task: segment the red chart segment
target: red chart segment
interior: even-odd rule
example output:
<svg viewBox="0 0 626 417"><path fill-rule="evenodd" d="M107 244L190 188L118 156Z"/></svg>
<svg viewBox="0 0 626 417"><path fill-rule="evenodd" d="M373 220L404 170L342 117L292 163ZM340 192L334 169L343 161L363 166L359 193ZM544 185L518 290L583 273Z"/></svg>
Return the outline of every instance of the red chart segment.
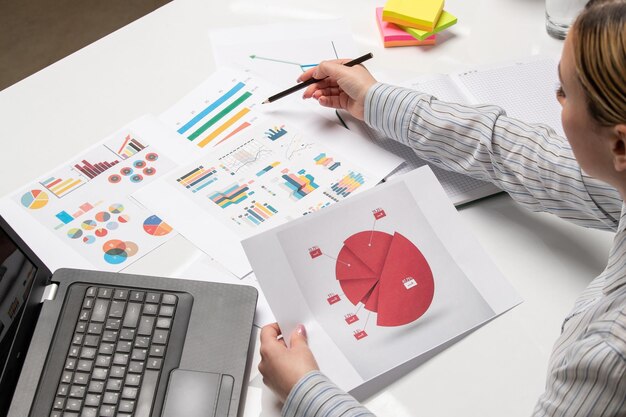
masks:
<svg viewBox="0 0 626 417"><path fill-rule="evenodd" d="M398 326L410 323L424 314L431 304L434 294L434 282L431 270L424 256L412 242L399 233L390 234L376 231L358 232L346 240L337 258L336 275L347 298L355 305L362 302L367 310L377 312L377 325L382 326Z"/></svg>

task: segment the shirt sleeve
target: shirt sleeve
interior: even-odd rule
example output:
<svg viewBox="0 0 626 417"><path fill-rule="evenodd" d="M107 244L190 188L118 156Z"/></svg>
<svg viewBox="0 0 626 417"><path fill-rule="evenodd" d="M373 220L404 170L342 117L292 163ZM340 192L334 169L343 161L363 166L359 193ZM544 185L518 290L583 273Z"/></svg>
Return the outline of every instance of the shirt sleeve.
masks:
<svg viewBox="0 0 626 417"><path fill-rule="evenodd" d="M530 125L506 116L504 110L496 106L482 105L470 106L440 101L432 96L409 89L378 83L369 89L365 103L365 122L385 135L410 147L424 160L444 169L468 175L477 179L491 182L506 192L516 201L534 211L546 211L583 226L615 231L620 216L622 201L620 195L614 188L587 175L580 168L567 141L546 125Z"/></svg>
<svg viewBox="0 0 626 417"><path fill-rule="evenodd" d="M574 342L558 365L553 367L547 377L546 390L539 398L532 417L572 416L579 416L594 417L623 415L626 405L626 359L623 355L624 350L623 339L618 349L612 341L600 340L594 336Z"/></svg>
<svg viewBox="0 0 626 417"><path fill-rule="evenodd" d="M306 375L294 386L286 400L282 410L282 417L302 417L306 416L325 417L335 416L348 417L374 417L374 415L365 407L348 394L340 389L319 371L312 371Z"/></svg>

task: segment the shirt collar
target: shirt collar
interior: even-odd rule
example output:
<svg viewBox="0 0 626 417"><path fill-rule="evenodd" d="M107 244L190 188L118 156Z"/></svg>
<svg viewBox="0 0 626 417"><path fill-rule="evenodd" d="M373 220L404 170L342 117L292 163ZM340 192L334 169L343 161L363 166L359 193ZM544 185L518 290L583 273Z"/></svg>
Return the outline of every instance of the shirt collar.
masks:
<svg viewBox="0 0 626 417"><path fill-rule="evenodd" d="M625 285L626 285L626 204L623 204L617 232L614 238L613 244L610 253L607 267L605 273L607 273L607 279L603 289L603 294L608 294Z"/></svg>

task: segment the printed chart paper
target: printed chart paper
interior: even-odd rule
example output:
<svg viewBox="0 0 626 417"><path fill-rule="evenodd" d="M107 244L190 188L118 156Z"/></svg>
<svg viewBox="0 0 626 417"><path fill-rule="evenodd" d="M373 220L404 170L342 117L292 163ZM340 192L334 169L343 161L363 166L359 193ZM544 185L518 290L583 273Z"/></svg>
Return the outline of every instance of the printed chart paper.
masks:
<svg viewBox="0 0 626 417"><path fill-rule="evenodd" d="M350 390L450 341L518 304L520 299L460 221L457 213L429 168L424 167L326 209L247 239L243 245L259 282L284 334L289 335L298 322L307 325L310 345L322 370L343 389Z"/></svg>
<svg viewBox="0 0 626 417"><path fill-rule="evenodd" d="M21 236L53 271L61 267L74 267L113 271L118 271L126 267L176 234L171 226L153 213L145 209L130 197L131 193L177 166L178 151L170 146L175 135L170 134L155 118L145 117L126 126L107 138L36 181L5 197L0 204L0 212Z"/></svg>
<svg viewBox="0 0 626 417"><path fill-rule="evenodd" d="M259 78L242 71L221 70L217 72L159 117L164 123L176 129L179 135L178 140L192 145L195 159L158 181L138 191L132 195L169 223L180 233L240 278L252 271L240 243L242 239L286 221L319 210L362 190L373 186L402 163L401 159L354 135L339 125L316 115L304 118L299 110L280 108L259 109L259 102L268 97L262 93L271 88Z"/></svg>

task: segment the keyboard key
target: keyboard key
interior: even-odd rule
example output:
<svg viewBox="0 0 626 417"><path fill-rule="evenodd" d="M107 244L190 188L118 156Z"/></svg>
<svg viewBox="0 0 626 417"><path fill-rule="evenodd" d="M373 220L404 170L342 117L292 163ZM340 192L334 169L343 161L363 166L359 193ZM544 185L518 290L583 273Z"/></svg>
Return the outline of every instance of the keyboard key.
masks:
<svg viewBox="0 0 626 417"><path fill-rule="evenodd" d="M147 353L147 349L133 349L133 351L131 355L131 359L133 360L142 361L146 359Z"/></svg>
<svg viewBox="0 0 626 417"><path fill-rule="evenodd" d="M105 320L109 306L109 300L105 299L98 298L95 304L93 309L91 318L91 322L103 323Z"/></svg>
<svg viewBox="0 0 626 417"><path fill-rule="evenodd" d="M106 380L108 375L109 370L106 368L95 368L92 373L92 380Z"/></svg>
<svg viewBox="0 0 626 417"><path fill-rule="evenodd" d="M137 322L138 322L141 309L141 303L129 303L126 312L124 316L123 327L130 327L134 328L137 327Z"/></svg>
<svg viewBox="0 0 626 417"><path fill-rule="evenodd" d="M98 352L100 354L112 355L114 351L114 346L116 346L112 343L104 343L104 342L100 344Z"/></svg>
<svg viewBox="0 0 626 417"><path fill-rule="evenodd" d="M97 294L97 288L95 287L89 287L86 292L86 296L89 297L95 297Z"/></svg>
<svg viewBox="0 0 626 417"><path fill-rule="evenodd" d="M163 294L162 299L162 304L172 305L176 304L177 298L177 296L173 294Z"/></svg>
<svg viewBox="0 0 626 417"><path fill-rule="evenodd" d="M105 324L105 329L110 330L119 330L121 327L121 320L119 319L107 319L106 323Z"/></svg>
<svg viewBox="0 0 626 417"><path fill-rule="evenodd" d="M85 406L98 407L100 404L102 397L102 395L96 394L88 394L85 398Z"/></svg>
<svg viewBox="0 0 626 417"><path fill-rule="evenodd" d="M128 374L126 377L124 386L136 387L140 385L141 378L141 374Z"/></svg>
<svg viewBox="0 0 626 417"><path fill-rule="evenodd" d="M118 337L119 333L118 331L110 330L105 330L102 336L102 341L109 342L116 342Z"/></svg>
<svg viewBox="0 0 626 417"><path fill-rule="evenodd" d="M144 301L145 293L141 291L131 291L130 294L130 300L135 301L142 302Z"/></svg>
<svg viewBox="0 0 626 417"><path fill-rule="evenodd" d="M144 362L138 361L131 361L129 366L128 371L131 373L141 373L143 370L144 366Z"/></svg>
<svg viewBox="0 0 626 417"><path fill-rule="evenodd" d="M123 400L119 402L118 411L121 413L132 413L134 409L134 401Z"/></svg>
<svg viewBox="0 0 626 417"><path fill-rule="evenodd" d="M89 374L80 372L75 373L73 379L73 384L80 385L86 385L89 381Z"/></svg>
<svg viewBox="0 0 626 417"><path fill-rule="evenodd" d="M64 371L62 374L61 381L63 383L67 383L65 384L71 383L73 377L73 373L68 371Z"/></svg>
<svg viewBox="0 0 626 417"><path fill-rule="evenodd" d="M155 318L154 317L146 316L142 316L139 325L137 332L138 335L151 335L154 325Z"/></svg>
<svg viewBox="0 0 626 417"><path fill-rule="evenodd" d="M125 303L121 301L114 301L111 303L111 307L109 313L109 317L116 318L121 318L123 317L124 309L126 303Z"/></svg>
<svg viewBox="0 0 626 417"><path fill-rule="evenodd" d="M114 293L114 299L119 300L126 300L128 297L129 291L125 289L116 289Z"/></svg>
<svg viewBox="0 0 626 417"><path fill-rule="evenodd" d="M122 366L116 366L118 365L111 367L110 372L111 377L122 378L123 378L126 372L126 367Z"/></svg>
<svg viewBox="0 0 626 417"><path fill-rule="evenodd" d="M69 384L67 384L61 383L58 388L57 393L58 396L67 396L69 392Z"/></svg>
<svg viewBox="0 0 626 417"><path fill-rule="evenodd" d="M87 372L91 372L91 370L93 366L94 361L92 360L88 360L82 359L78 361L78 364L77 369L81 371Z"/></svg>
<svg viewBox="0 0 626 417"><path fill-rule="evenodd" d="M117 404L119 400L119 396L120 394L116 392L106 392L103 397L102 403L105 404Z"/></svg>
<svg viewBox="0 0 626 417"><path fill-rule="evenodd" d="M96 355L96 349L91 347L83 347L81 350L81 352L80 357L86 359L94 359Z"/></svg>
<svg viewBox="0 0 626 417"><path fill-rule="evenodd" d="M123 389L122 394L122 398L126 399L130 399L133 400L137 398L138 392L138 388L134 387L129 387L125 386Z"/></svg>
<svg viewBox="0 0 626 417"><path fill-rule="evenodd" d="M78 413L73 411L64 411L62 415L62 417L79 417Z"/></svg>
<svg viewBox="0 0 626 417"><path fill-rule="evenodd" d="M135 341L135 347L140 348L145 348L149 347L150 343L150 338L145 336L138 336Z"/></svg>
<svg viewBox="0 0 626 417"><path fill-rule="evenodd" d="M141 385L138 400L136 404L134 417L150 417L150 414L159 376L159 371L147 370L143 376L143 382Z"/></svg>
<svg viewBox="0 0 626 417"><path fill-rule="evenodd" d="M86 321L79 321L77 324L75 331L77 333L84 333L86 330L88 322Z"/></svg>
<svg viewBox="0 0 626 417"><path fill-rule="evenodd" d="M112 296L112 292L113 292L111 288L107 288L103 287L98 289L98 293L97 297L100 298L110 299Z"/></svg>
<svg viewBox="0 0 626 417"><path fill-rule="evenodd" d="M119 341L117 345L116 350L118 352L129 353L131 350L132 346L132 342L130 341Z"/></svg>
<svg viewBox="0 0 626 417"><path fill-rule="evenodd" d="M107 381L106 386L106 390L109 391L120 391L122 386L122 379L112 378L111 378Z"/></svg>
<svg viewBox="0 0 626 417"><path fill-rule="evenodd" d="M157 370L161 368L162 366L162 360L161 358L157 358L151 357L147 362L147 369L152 369Z"/></svg>
<svg viewBox="0 0 626 417"><path fill-rule="evenodd" d="M94 303L94 298L90 297L86 297L88 298L85 298L82 307L85 309L90 309L93 307Z"/></svg>
<svg viewBox="0 0 626 417"><path fill-rule="evenodd" d="M152 342L155 344L166 344L167 342L169 331L160 329L156 329L154 333Z"/></svg>
<svg viewBox="0 0 626 417"><path fill-rule="evenodd" d="M103 355L98 355L96 359L95 364L96 366L105 367L109 368L111 361L111 356Z"/></svg>
<svg viewBox="0 0 626 417"><path fill-rule="evenodd" d="M128 364L129 358L129 354L123 353L116 353L113 358L113 363L116 365L122 365L126 366Z"/></svg>
<svg viewBox="0 0 626 417"><path fill-rule="evenodd" d="M50 417L62 417L62 412L57 410L53 410L50 414Z"/></svg>
<svg viewBox="0 0 626 417"><path fill-rule="evenodd" d="M90 347L94 347L98 346L99 342L99 336L97 335L89 335L89 334L84 337L84 345Z"/></svg>
<svg viewBox="0 0 626 417"><path fill-rule="evenodd" d="M105 405L104 405L100 407L100 411L99 416L102 417L114 417L115 413L115 406Z"/></svg>
<svg viewBox="0 0 626 417"><path fill-rule="evenodd" d="M174 313L174 306L163 305L162 307L161 305L159 312L159 316L168 317L172 317Z"/></svg>
<svg viewBox="0 0 626 417"><path fill-rule="evenodd" d="M56 397L53 406L54 409L63 410L65 403L65 397Z"/></svg>
<svg viewBox="0 0 626 417"><path fill-rule="evenodd" d="M143 310L143 314L146 315L156 315L159 309L157 304L145 304Z"/></svg>
<svg viewBox="0 0 626 417"><path fill-rule="evenodd" d="M103 325L100 323L90 323L88 327L88 333L91 334L102 334L103 330Z"/></svg>
<svg viewBox="0 0 626 417"><path fill-rule="evenodd" d="M66 410L73 411L80 411L82 404L82 399L70 398L66 403L65 408Z"/></svg>
<svg viewBox="0 0 626 417"><path fill-rule="evenodd" d="M133 340L136 332L135 329L122 329L120 332L120 340Z"/></svg>
<svg viewBox="0 0 626 417"><path fill-rule="evenodd" d="M100 381L97 381L91 380L88 387L88 392L93 393L102 393L104 390L104 382Z"/></svg>
<svg viewBox="0 0 626 417"><path fill-rule="evenodd" d="M97 417L97 408L89 407L84 407L82 411L81 412L80 417Z"/></svg>
<svg viewBox="0 0 626 417"><path fill-rule="evenodd" d="M75 369L76 367L77 362L75 358L68 358L66 361L64 369L70 371Z"/></svg>
<svg viewBox="0 0 626 417"><path fill-rule="evenodd" d="M69 351L68 354L69 357L78 357L79 354L81 350L82 349L78 346L71 346Z"/></svg>
<svg viewBox="0 0 626 417"><path fill-rule="evenodd" d="M168 329L171 327L171 319L169 318L158 318L157 322L156 324L157 328Z"/></svg>
<svg viewBox="0 0 626 417"><path fill-rule="evenodd" d="M153 345L152 347L151 345L149 356L154 357L163 357L164 355L164 346L158 345Z"/></svg>
<svg viewBox="0 0 626 417"><path fill-rule="evenodd" d="M86 387L84 386L77 385L73 385L70 390L69 396L71 397L78 398L84 398L84 397L86 393Z"/></svg>
<svg viewBox="0 0 626 417"><path fill-rule="evenodd" d="M154 303L158 304L160 302L161 294L159 293L150 292L146 294L146 297L145 302L148 303Z"/></svg>

